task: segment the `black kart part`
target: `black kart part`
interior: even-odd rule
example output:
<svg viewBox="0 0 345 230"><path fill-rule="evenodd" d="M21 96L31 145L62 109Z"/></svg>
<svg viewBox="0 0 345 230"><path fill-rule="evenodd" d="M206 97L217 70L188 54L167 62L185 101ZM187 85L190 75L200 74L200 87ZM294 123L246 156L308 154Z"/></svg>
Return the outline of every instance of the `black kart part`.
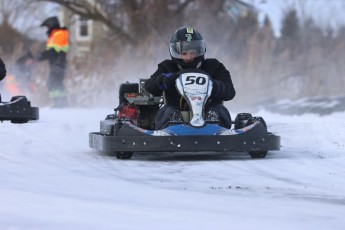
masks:
<svg viewBox="0 0 345 230"><path fill-rule="evenodd" d="M25 96L15 96L11 98L10 102L2 102L0 105L0 121L10 120L13 123L26 123L30 120L38 120L39 118L39 109L36 107L31 107L30 100L29 102Z"/></svg>
<svg viewBox="0 0 345 230"><path fill-rule="evenodd" d="M137 83L124 83L126 84L121 84L119 90L119 104L121 105L125 103L126 103L127 99L126 101L125 94L128 93L139 93L139 84Z"/></svg>
<svg viewBox="0 0 345 230"><path fill-rule="evenodd" d="M127 159L131 159L132 155L133 157L133 152L123 151L119 152L116 152L116 158L119 159L125 160Z"/></svg>
<svg viewBox="0 0 345 230"><path fill-rule="evenodd" d="M243 128L247 126L252 120L253 117L252 116L250 113L241 113L237 114L237 115L235 119L235 123L234 128L237 129Z"/></svg>
<svg viewBox="0 0 345 230"><path fill-rule="evenodd" d="M115 113L108 115L105 119L100 121L100 132L89 132L89 146L97 150L107 152L111 152L115 154L117 159L131 159L135 152L230 152L247 152L252 159L265 158L269 151L280 150L280 137L272 133L268 132L265 120L261 117L255 117L248 113L238 113L234 121L234 129L226 129L219 126L219 115L212 111L206 111L204 115L206 123L203 127L196 128L189 125L184 115L182 117L177 114L173 118L166 129L160 130L155 130L155 118L158 110L164 103L164 97L157 97L150 94L145 90L144 86L147 79L140 79L140 83L125 83L120 86L119 95L119 106L115 109ZM189 75L193 80L194 75ZM218 130L216 133L211 130Z"/></svg>
<svg viewBox="0 0 345 230"><path fill-rule="evenodd" d="M249 151L249 153L251 157L252 158L254 159L265 158L268 152L269 151Z"/></svg>
<svg viewBox="0 0 345 230"><path fill-rule="evenodd" d="M263 152L280 149L280 137L266 131L266 128L261 122L253 128L245 132L234 135L207 135L185 136L156 136L146 135L125 123L120 125L117 120L103 124L101 132L94 132L89 134L89 147L102 151L125 152L192 152L215 151L221 151L225 152L232 151L242 151L249 152L252 158L262 158L266 156ZM115 126L120 128L116 136L113 135Z"/></svg>

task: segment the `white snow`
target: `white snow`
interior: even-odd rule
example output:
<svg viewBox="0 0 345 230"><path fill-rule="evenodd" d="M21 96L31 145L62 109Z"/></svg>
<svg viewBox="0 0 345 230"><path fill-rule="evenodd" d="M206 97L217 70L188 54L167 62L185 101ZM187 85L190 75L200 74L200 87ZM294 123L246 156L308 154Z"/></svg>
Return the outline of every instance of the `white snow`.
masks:
<svg viewBox="0 0 345 230"><path fill-rule="evenodd" d="M135 154L130 161L121 161L88 147L88 133L99 129L99 121L112 112L112 109L60 109L40 108L40 121L23 124L0 123L0 229L8 230L53 229L196 229L320 229L344 229L345 221L345 157L344 113L336 113L326 116L311 115L295 116L284 116L261 111L255 114L264 117L269 126L269 130L281 136L282 151L272 152L264 159L254 160L244 153L184 153Z"/></svg>

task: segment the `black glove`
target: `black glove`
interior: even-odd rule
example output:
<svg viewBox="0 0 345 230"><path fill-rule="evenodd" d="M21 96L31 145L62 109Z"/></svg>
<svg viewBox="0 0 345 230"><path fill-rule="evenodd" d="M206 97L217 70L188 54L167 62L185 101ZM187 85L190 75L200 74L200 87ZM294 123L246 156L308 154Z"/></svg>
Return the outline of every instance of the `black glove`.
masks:
<svg viewBox="0 0 345 230"><path fill-rule="evenodd" d="M164 91L174 86L175 85L175 81L178 75L174 73L163 73L157 77L157 85L160 89Z"/></svg>

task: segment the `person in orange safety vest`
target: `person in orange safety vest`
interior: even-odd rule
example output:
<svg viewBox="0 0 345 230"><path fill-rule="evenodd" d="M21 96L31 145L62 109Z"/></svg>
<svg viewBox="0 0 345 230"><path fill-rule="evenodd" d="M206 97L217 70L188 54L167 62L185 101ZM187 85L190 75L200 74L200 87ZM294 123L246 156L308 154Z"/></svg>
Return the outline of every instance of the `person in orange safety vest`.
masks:
<svg viewBox="0 0 345 230"><path fill-rule="evenodd" d="M69 48L69 36L68 31L66 27L60 27L60 23L57 17L49 17L40 25L47 28L47 32L48 38L46 48L37 58L38 61L42 61L47 60L50 66L50 70L48 79L48 83L49 97L52 99L54 107L67 107L67 96L65 91L64 82L63 83L66 73L66 55Z"/></svg>

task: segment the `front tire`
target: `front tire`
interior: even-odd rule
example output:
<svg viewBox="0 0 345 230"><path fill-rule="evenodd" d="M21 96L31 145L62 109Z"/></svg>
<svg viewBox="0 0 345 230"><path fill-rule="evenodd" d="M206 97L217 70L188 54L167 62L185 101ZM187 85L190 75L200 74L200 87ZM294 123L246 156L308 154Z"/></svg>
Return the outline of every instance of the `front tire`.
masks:
<svg viewBox="0 0 345 230"><path fill-rule="evenodd" d="M133 152L123 151L119 152L116 152L116 158L119 159L123 160L130 159L132 158L133 154Z"/></svg>
<svg viewBox="0 0 345 230"><path fill-rule="evenodd" d="M239 113L235 118L235 123L234 128L236 129L240 129L246 127L251 119L253 118L252 115L253 114L247 113Z"/></svg>
<svg viewBox="0 0 345 230"><path fill-rule="evenodd" d="M29 119L25 118L15 118L11 120L11 123L16 124L21 124L28 123Z"/></svg>
<svg viewBox="0 0 345 230"><path fill-rule="evenodd" d="M252 159L256 159L265 158L268 152L269 151L250 151L249 153Z"/></svg>

